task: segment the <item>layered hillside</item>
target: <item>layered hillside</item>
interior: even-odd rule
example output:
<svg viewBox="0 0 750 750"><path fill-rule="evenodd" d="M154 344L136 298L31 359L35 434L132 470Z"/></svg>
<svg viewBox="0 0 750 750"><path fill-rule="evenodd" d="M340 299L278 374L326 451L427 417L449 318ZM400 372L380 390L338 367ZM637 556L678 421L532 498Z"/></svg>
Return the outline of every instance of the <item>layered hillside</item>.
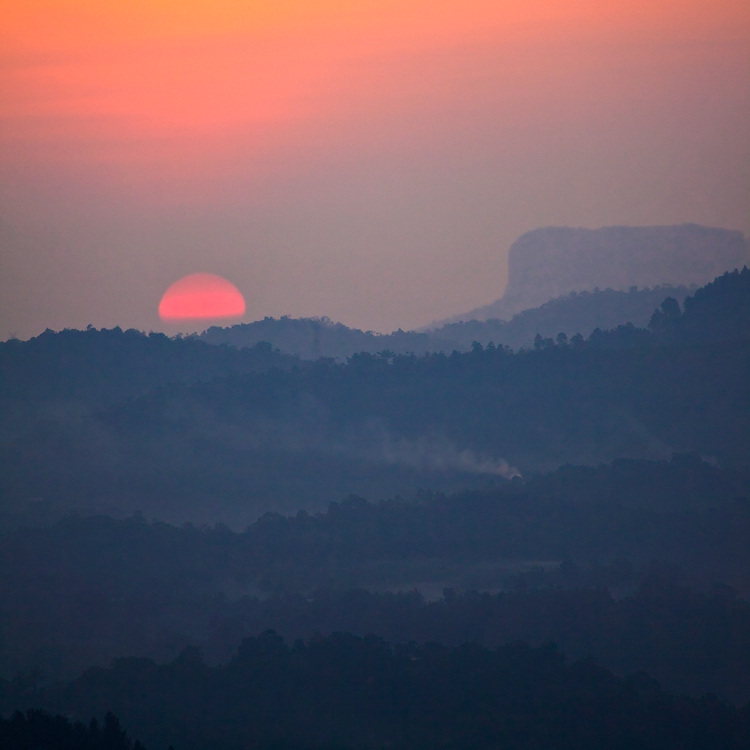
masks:
<svg viewBox="0 0 750 750"><path fill-rule="evenodd" d="M541 228L522 235L509 249L508 286L503 296L489 305L475 309L444 322L496 319L506 320L525 309L536 307L551 299L577 291L611 288L615 290L625 290L634 286L681 285L687 286L704 284L724 272L740 268L750 262L750 245L741 232L689 224L674 226L633 227L618 226L595 229L556 227Z"/></svg>

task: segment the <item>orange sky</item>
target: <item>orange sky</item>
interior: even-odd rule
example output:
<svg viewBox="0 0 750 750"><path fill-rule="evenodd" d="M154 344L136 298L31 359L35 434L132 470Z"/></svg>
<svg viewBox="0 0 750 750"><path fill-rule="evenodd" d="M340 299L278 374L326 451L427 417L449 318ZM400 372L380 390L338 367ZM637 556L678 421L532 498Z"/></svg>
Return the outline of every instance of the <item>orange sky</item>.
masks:
<svg viewBox="0 0 750 750"><path fill-rule="evenodd" d="M14 238L6 253L19 256L35 245L61 243L77 249L80 237L123 235L100 218L125 199L134 213L112 219L119 227L164 210L152 253L160 258L147 272L162 285L166 276L213 269L191 267L199 257L188 254L182 267L170 236L168 212L186 203L208 212L248 203L267 218L266 192L276 179L278 195L298 195L287 210L309 224L309 202L323 199L332 226L302 228L298 238L265 237L295 259L313 231L323 265L352 265L347 280L359 273L350 255L323 247L334 225L357 223L348 245L359 243L363 274L401 258L406 272L432 259L429 283L455 281L461 253L474 269L441 304L425 310L423 299L378 319L377 288L368 307L359 295L323 311L319 302L332 296L321 285L319 295L280 285L276 291L278 306L248 303L249 314L331 314L366 327L410 326L493 299L502 291L505 271L498 271L492 289L485 272L518 233L541 223L657 223L690 220L750 229L741 201L750 196L747 178L750 72L750 4L743 0L613 0L442 0L269 0L262 2L134 0L125 4L75 0L0 0L0 173L5 223ZM487 248L466 249L478 239L453 237L454 249L421 247L409 233L444 203L454 205L466 179L492 190L503 215L485 231ZM401 226L382 256L361 222L377 222L377 214ZM371 193L389 189L415 196L402 198L397 219L374 206ZM33 262L9 260L10 274L21 274L34 297ZM67 239L34 238L27 227L41 219ZM675 183L685 213L664 198L658 211L647 207ZM352 219L353 181L372 218ZM123 261L92 250L105 274ZM260 250L253 262L272 278L279 275ZM40 324L23 323L23 315L0 309L22 331ZM512 204L535 193L539 207L519 209ZM92 301L90 317L128 315L126 308L104 314ZM606 203L600 185L620 181ZM213 218L201 230L207 239L219 226ZM507 175L507 184L487 169L490 162ZM90 197L100 202L96 215L86 214ZM49 313L61 321L67 313L52 306ZM80 265L92 256L74 248ZM468 216L467 223L476 234L477 216ZM679 148L692 152L681 166Z"/></svg>
<svg viewBox="0 0 750 750"><path fill-rule="evenodd" d="M406 98L418 107L426 99L443 98L451 105L468 83L480 99L499 84L514 106L546 86L549 76L548 50L561 43L576 45L584 58L587 46L621 45L635 39L639 45L690 45L710 34L713 44L747 40L750 8L746 2L612 2L548 0L544 2L470 0L439 2L424 0L371 1L271 0L264 2L157 2L143 0L120 4L66 0L26 0L22 3L2 3L2 117L4 150L19 159L117 161L145 160L163 170L164 162L194 160L196 151L214 154L226 149L245 153L278 145L280 129L290 144L314 145L329 121L403 110ZM503 65L523 64L518 76L495 71L461 69L461 52L489 46L510 51ZM430 69L417 80L402 72L426 62Z"/></svg>

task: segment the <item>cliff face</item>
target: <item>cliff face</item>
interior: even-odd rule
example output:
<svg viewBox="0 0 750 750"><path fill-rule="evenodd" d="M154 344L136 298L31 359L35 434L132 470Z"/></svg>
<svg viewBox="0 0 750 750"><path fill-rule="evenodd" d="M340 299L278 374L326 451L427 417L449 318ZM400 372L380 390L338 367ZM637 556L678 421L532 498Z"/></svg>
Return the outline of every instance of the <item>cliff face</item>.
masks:
<svg viewBox="0 0 750 750"><path fill-rule="evenodd" d="M633 286L651 287L663 284L688 286L704 284L724 272L750 263L750 245L741 232L687 224L675 226L634 227L607 227L595 230L554 227L538 229L524 234L512 245L509 255L509 282L504 296L493 303L457 317L461 320L498 318L508 319L520 311L539 306L551 299L577 291L611 288L617 290L626 290Z"/></svg>

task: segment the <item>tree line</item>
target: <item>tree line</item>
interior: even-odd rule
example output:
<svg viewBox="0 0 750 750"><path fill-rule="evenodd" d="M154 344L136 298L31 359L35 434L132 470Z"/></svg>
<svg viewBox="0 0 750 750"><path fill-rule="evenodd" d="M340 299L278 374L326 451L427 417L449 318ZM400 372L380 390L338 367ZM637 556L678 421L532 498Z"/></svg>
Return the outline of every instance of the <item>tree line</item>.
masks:
<svg viewBox="0 0 750 750"><path fill-rule="evenodd" d="M338 633L288 644L275 632L267 631L257 637L245 638L230 662L213 668L204 663L199 649L186 648L173 662L159 665L147 659L118 659L108 668L91 669L69 685L27 696L30 703L75 715L98 715L112 709L149 748L173 745L176 750L216 750L290 748L460 748L526 750L541 747L557 750L599 748L686 750L747 747L750 728L748 708L735 709L711 696L698 699L671 696L644 673L619 678L590 659L569 662L552 643L534 649L524 644L507 645L493 650L469 643L453 649L436 643L390 645L381 638Z"/></svg>

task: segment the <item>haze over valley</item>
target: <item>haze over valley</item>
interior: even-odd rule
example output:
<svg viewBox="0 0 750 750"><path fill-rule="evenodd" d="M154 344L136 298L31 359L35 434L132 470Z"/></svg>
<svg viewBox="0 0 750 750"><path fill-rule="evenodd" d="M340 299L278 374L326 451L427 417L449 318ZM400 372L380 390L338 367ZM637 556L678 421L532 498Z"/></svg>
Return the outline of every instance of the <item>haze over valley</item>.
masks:
<svg viewBox="0 0 750 750"><path fill-rule="evenodd" d="M203 337L171 337L132 330L50 331L30 340L0 343L0 559L15 574L2 584L0 669L3 707L32 706L81 715L112 711L150 744L181 737L185 747L202 747L182 715L187 698L171 687L168 699L175 702L159 722L138 717L143 709L122 701L122 691L141 684L140 667L123 682L119 660L107 671L109 660L128 654L201 668L190 679L208 680L208 671L237 663L236 647L253 648L251 635L268 630L258 643L302 659L302 641L286 652L282 640L349 630L348 647L334 639L326 648L358 648L378 631L391 643L437 640L453 648L469 639L492 649L520 639L536 647L552 639L573 659L594 652L605 667L623 675L646 669L673 692L714 693L730 703L750 700L747 665L736 657L750 632L750 269L727 272L698 288L576 292L508 320L449 324L435 332L376 337L322 320L266 320L256 325L210 330ZM537 334L517 351L510 346L476 339L497 334L622 320L604 331L598 326L586 336ZM264 342L238 347L220 340L255 330L278 332L292 354ZM347 353L360 342L421 343L420 353ZM701 630L676 640L669 632L673 618L686 616ZM645 327L618 317L654 304ZM625 629L642 633L640 647L615 648ZM448 331L463 334L449 354L439 344ZM308 737L299 716L289 724L288 736ZM319 354L301 346L307 327ZM28 727L47 720L44 713L28 713ZM324 719L320 731L342 726L341 719ZM215 735L220 747L234 747L226 733ZM731 628L737 638L719 638L717 628Z"/></svg>
<svg viewBox="0 0 750 750"><path fill-rule="evenodd" d="M31 0L2 8L0 82L0 749L12 750L748 750L750 733L750 4L737 0L457 2L338 0L95 3Z"/></svg>

